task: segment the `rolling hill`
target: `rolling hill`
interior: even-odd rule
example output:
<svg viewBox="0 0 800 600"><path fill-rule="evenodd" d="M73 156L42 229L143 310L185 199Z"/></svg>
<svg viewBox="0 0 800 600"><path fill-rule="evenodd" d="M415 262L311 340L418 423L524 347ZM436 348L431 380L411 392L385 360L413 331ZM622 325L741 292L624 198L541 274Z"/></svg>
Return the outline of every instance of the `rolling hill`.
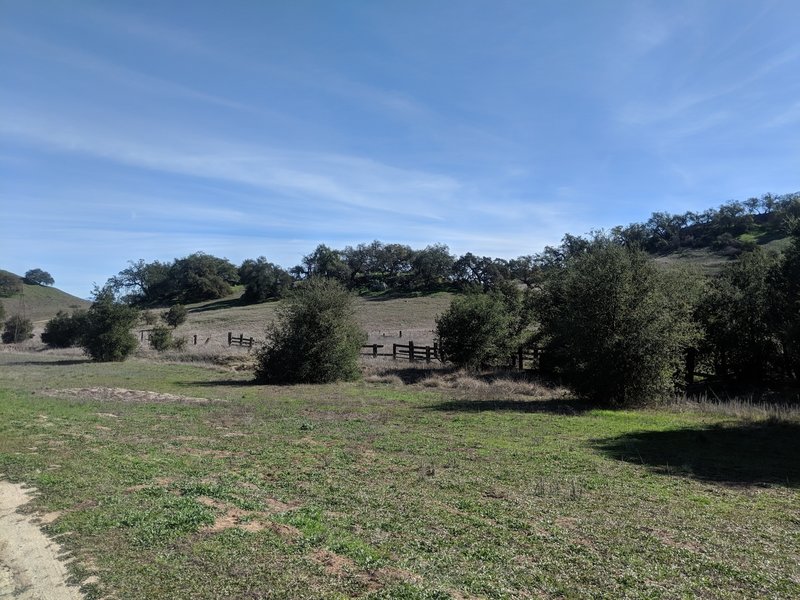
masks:
<svg viewBox="0 0 800 600"><path fill-rule="evenodd" d="M36 324L42 324L54 316L60 310L70 312L79 308L86 309L92 304L88 301L74 296L53 287L27 284L23 282L23 292L7 297L0 298L0 302L4 307L7 316L21 314L30 319Z"/></svg>

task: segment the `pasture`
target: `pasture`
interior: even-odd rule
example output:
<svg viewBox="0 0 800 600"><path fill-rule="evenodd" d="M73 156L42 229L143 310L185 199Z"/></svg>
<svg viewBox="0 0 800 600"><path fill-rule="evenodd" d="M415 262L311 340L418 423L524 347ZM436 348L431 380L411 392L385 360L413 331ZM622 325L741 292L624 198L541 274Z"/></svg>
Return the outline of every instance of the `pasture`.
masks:
<svg viewBox="0 0 800 600"><path fill-rule="evenodd" d="M250 384L249 373L136 358L120 364L94 364L70 352L0 353L0 474L9 480L34 486L40 492L31 506L48 531L74 558L68 568L89 598L385 598L798 597L800 587L800 418L789 410L776 417L745 407L738 412L711 406L678 405L658 410L608 411L577 403L563 390L522 382L487 382L445 372L369 367L362 382L319 386L263 386Z"/></svg>

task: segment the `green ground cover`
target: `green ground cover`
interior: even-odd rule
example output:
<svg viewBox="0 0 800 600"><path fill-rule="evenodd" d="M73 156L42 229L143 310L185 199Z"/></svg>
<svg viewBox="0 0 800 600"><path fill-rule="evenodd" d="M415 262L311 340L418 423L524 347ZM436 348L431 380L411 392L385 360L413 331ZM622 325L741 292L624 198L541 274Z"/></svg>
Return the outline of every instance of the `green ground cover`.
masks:
<svg viewBox="0 0 800 600"><path fill-rule="evenodd" d="M76 558L70 567L90 597L145 598L279 598L798 597L800 592L800 425L796 420L749 420L698 412L595 410L560 396L535 400L513 396L482 399L481 393L379 382L310 386L269 387L249 384L248 375L139 360L103 365L51 354L0 353L0 471L6 479L33 485L41 492L29 509L46 514L47 528Z"/></svg>

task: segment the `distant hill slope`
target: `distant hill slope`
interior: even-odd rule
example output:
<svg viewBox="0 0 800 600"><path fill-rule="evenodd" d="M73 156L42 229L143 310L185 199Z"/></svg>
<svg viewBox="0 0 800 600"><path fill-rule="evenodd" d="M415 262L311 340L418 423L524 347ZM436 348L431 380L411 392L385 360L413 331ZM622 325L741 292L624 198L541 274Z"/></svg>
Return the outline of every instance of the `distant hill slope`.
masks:
<svg viewBox="0 0 800 600"><path fill-rule="evenodd" d="M7 316L21 314L30 319L35 323L49 320L60 310L71 312L79 307L85 309L91 306L90 302L74 296L53 287L34 285L23 283L23 292L7 297L0 298L0 302L4 307Z"/></svg>
<svg viewBox="0 0 800 600"><path fill-rule="evenodd" d="M710 275L718 273L725 265L736 261L742 255L737 251L732 253L730 249L714 250L708 246L698 248L681 248L668 253L654 253L653 257L657 263L666 265L683 264L690 264L700 269L700 271ZM759 236L749 232L738 236L738 240L745 242L752 241L765 251L783 252L790 244L790 237Z"/></svg>

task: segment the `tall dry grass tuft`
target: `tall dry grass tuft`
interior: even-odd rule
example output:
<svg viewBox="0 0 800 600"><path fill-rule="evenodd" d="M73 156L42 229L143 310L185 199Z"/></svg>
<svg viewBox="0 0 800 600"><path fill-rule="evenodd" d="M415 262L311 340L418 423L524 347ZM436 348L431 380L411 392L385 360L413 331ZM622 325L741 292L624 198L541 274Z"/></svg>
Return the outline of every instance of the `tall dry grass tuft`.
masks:
<svg viewBox="0 0 800 600"><path fill-rule="evenodd" d="M523 397L531 399L549 399L571 397L570 391L565 388L551 385L531 377L529 373L517 371L500 371L474 372L459 370L437 363L399 364L393 360L370 359L362 361L362 371L365 382L398 385L418 385L423 387L458 392L460 396L473 397L481 399L503 399L513 397Z"/></svg>
<svg viewBox="0 0 800 600"><path fill-rule="evenodd" d="M479 395L483 398L494 397L524 396L530 398L543 398L566 397L571 395L566 388L550 386L537 379L533 379L527 374L517 371L498 371L487 373L473 373L459 370L447 373L432 373L420 383L426 387L449 389L465 392L469 395L474 394Z"/></svg>
<svg viewBox="0 0 800 600"><path fill-rule="evenodd" d="M745 420L767 420L800 421L800 404L784 402L770 402L756 401L752 396L723 398L713 397L704 395L693 397L679 396L664 408L681 412L697 412L716 415L723 415Z"/></svg>

